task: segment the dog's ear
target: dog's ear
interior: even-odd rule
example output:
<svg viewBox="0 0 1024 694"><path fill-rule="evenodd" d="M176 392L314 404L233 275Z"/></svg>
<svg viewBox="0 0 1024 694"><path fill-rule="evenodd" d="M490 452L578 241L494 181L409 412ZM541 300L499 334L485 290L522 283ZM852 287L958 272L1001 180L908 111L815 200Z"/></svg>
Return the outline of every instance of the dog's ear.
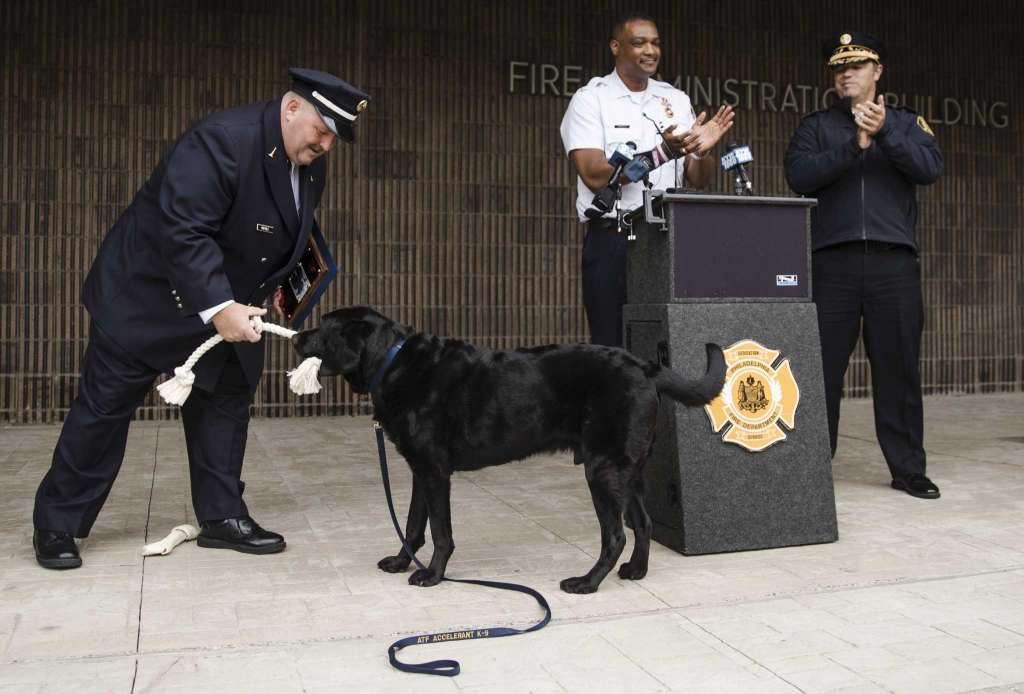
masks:
<svg viewBox="0 0 1024 694"><path fill-rule="evenodd" d="M362 335L365 330L362 321L349 321L344 323L336 322L321 327L321 335L323 359L321 370L324 375L342 374L347 377L354 374L358 370L365 341Z"/></svg>

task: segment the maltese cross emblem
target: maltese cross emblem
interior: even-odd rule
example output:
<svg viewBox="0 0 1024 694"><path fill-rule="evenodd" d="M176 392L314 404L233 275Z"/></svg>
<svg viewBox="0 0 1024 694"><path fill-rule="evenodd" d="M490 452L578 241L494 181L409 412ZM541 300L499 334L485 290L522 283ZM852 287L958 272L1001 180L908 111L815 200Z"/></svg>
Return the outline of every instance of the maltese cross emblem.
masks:
<svg viewBox="0 0 1024 694"><path fill-rule="evenodd" d="M748 339L736 343L724 350L727 367L726 380L721 394L705 408L715 432L723 432L723 441L736 444L752 452L759 452L787 438L780 424L793 431L800 392L787 358L776 367L772 366L782 353Z"/></svg>

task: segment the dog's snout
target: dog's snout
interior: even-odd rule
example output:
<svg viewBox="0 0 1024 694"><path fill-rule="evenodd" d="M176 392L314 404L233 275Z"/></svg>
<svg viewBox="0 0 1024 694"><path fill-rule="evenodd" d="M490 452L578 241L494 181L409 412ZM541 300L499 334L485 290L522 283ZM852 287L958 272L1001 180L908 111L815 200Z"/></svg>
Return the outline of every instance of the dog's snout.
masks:
<svg viewBox="0 0 1024 694"><path fill-rule="evenodd" d="M303 356L310 356L309 352L311 348L313 340L311 340L316 331L314 330L306 330L304 331L300 331L290 338L291 343L296 352Z"/></svg>

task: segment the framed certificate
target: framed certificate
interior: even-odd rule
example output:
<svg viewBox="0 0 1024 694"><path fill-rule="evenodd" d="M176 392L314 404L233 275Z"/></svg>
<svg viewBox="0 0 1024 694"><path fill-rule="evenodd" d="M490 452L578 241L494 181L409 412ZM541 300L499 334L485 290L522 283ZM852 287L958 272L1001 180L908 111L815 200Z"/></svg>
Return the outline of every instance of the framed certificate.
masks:
<svg viewBox="0 0 1024 694"><path fill-rule="evenodd" d="M296 329L310 314L329 284L337 274L337 266L319 229L314 226L306 248L297 265L282 284L283 295L282 306L285 319L289 328Z"/></svg>

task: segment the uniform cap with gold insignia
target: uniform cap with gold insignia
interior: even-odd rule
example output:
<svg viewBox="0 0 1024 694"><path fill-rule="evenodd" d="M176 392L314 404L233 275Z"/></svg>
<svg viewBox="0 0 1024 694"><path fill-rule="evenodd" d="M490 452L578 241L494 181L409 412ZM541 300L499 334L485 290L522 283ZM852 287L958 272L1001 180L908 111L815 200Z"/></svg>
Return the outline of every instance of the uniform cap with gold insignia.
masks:
<svg viewBox="0 0 1024 694"><path fill-rule="evenodd" d="M839 32L828 39L823 46L823 51L828 67L833 68L843 65L868 61L883 63L886 51L885 47L881 40L870 34L862 32L851 31L849 32Z"/></svg>
<svg viewBox="0 0 1024 694"><path fill-rule="evenodd" d="M289 68L289 75L294 79L290 89L302 96L316 108L325 125L329 130L348 142L354 141L354 125L358 117L366 108L370 98L368 94L334 76L324 72L302 68Z"/></svg>

